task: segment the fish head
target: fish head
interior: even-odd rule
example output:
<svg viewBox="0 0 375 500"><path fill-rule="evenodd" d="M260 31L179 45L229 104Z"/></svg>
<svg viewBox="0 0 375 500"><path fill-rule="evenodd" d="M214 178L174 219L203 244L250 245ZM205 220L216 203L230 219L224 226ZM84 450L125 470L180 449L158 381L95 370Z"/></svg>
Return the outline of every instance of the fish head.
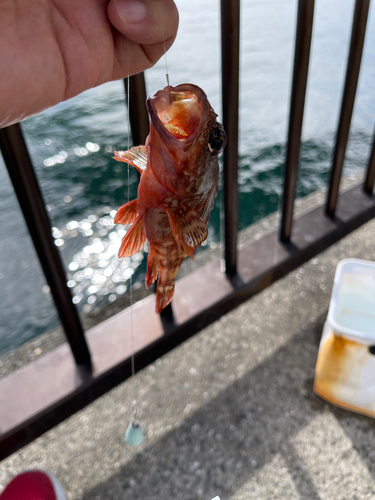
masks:
<svg viewBox="0 0 375 500"><path fill-rule="evenodd" d="M217 156L226 145L226 135L221 124L217 120L217 115L211 107L203 90L194 84L183 84L176 87L168 86L158 92L147 100L147 105L151 120L151 129L149 139L147 144L151 167L155 176L162 185L177 195L185 195L194 190L204 176L205 171L218 163Z"/></svg>

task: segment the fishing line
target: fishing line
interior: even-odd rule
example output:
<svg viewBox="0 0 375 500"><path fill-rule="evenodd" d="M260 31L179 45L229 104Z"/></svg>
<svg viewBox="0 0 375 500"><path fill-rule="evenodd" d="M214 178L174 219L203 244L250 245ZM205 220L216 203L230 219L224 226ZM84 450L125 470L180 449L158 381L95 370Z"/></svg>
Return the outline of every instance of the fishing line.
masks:
<svg viewBox="0 0 375 500"><path fill-rule="evenodd" d="M137 446L142 443L144 437L143 430L140 424L136 419L137 409L137 400L133 401L134 409L133 418L125 432L124 441L130 445ZM129 278L130 282L130 312L131 334L131 377L133 378L135 374L135 359L133 333L133 307L132 284L132 275L131 273ZM129 89L130 73L130 54L129 47L130 43L128 38L127 41L127 75L128 73L127 82L127 110L128 128L127 149L130 150L130 120L129 105L130 93ZM172 102L170 88L167 59L166 55L165 36L165 30L163 25L163 42L165 63L167 84L168 86L170 103ZM130 200L130 166L128 162L128 173L127 177L128 185L128 204ZM130 266L132 261L130 259Z"/></svg>
<svg viewBox="0 0 375 500"><path fill-rule="evenodd" d="M132 419L125 432L124 441L133 446L137 446L141 444L144 438L143 430L140 424L136 419L137 409L137 402L135 399L132 404L134 408ZM130 257L130 278L129 276L130 287L129 291L130 297L130 328L131 336L130 334L131 342L131 378L133 378L135 374L135 362L133 320L133 296L132 291L133 285L132 272L132 258ZM127 102L127 150L130 150L130 102L129 104L130 96L130 62L129 39L127 39L127 80L126 84ZM130 200L130 164L127 162L127 178L128 204Z"/></svg>
<svg viewBox="0 0 375 500"><path fill-rule="evenodd" d="M133 333L133 308L132 285L132 274L130 274L130 291L129 289L130 295L130 315L131 337L131 378L135 375L134 350ZM128 122L127 127L128 127L127 138L127 150L130 150L130 129L129 96L129 90L130 86L129 84L130 78L128 76L127 80L127 93L128 97L127 108L127 118ZM128 194L127 192L128 203L130 200L130 166L127 162L127 180L128 186L127 185ZM128 62L128 73L129 76L129 61ZM129 47L129 40L128 45Z"/></svg>
<svg viewBox="0 0 375 500"><path fill-rule="evenodd" d="M126 82L127 88L127 130L127 150L130 150L130 107L129 103L130 95L130 76L129 59L130 55L129 50L129 41L127 38L127 84ZM132 311L133 307L132 288L132 275L131 273L129 278L130 282L130 290L129 288L130 296L130 316L131 338L131 377L133 377L135 373L134 358L133 328L133 318ZM130 202L130 166L127 162L127 201Z"/></svg>
<svg viewBox="0 0 375 500"><path fill-rule="evenodd" d="M167 84L168 88L170 104L172 104L171 94L170 87L169 76L167 59L165 41L165 27L163 23L163 42L164 54L166 77Z"/></svg>

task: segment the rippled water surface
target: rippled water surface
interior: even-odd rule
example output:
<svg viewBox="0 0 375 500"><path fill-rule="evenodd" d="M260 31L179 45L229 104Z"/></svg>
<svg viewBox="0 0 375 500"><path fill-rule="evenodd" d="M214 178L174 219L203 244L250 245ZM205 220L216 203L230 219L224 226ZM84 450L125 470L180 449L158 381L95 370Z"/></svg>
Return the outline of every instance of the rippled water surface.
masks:
<svg viewBox="0 0 375 500"><path fill-rule="evenodd" d="M94 89L24 122L23 127L51 220L55 242L61 251L74 301L82 312L88 312L98 305L113 302L128 291L131 276L136 286L142 286L145 270L145 253L141 252L129 259L117 260L116 253L124 229L113 225L114 211L129 198L136 197L138 175L124 164L117 163L111 158L115 149L126 149L128 142L127 120L123 84L120 80ZM249 0L242 3L241 20L240 141L239 179L240 229L278 209L282 183L295 30L296 1ZM301 197L326 185L342 91L354 3L348 0L317 0L316 5L297 195ZM58 322L48 290L3 163L0 158L0 354L56 326ZM171 85L192 81L203 88L215 110L221 114L219 2L179 1L180 19L179 37L167 56ZM366 166L375 118L375 8L371 7L358 90L345 166L346 175ZM146 76L147 90L150 95L165 86L165 61L161 60ZM221 197L219 193L210 221L207 245L215 246L220 240L220 209Z"/></svg>

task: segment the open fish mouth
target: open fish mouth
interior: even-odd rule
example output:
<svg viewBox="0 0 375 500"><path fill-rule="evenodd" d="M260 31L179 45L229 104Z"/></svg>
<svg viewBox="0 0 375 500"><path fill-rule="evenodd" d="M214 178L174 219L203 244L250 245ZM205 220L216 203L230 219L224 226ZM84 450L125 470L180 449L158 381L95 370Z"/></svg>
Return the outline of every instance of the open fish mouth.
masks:
<svg viewBox="0 0 375 500"><path fill-rule="evenodd" d="M172 143L177 146L183 144L184 149L192 144L200 134L208 116L209 107L207 98L204 92L198 87L192 84L183 84L176 87L169 86L158 92L147 100L147 104L151 119L153 125L166 142Z"/></svg>

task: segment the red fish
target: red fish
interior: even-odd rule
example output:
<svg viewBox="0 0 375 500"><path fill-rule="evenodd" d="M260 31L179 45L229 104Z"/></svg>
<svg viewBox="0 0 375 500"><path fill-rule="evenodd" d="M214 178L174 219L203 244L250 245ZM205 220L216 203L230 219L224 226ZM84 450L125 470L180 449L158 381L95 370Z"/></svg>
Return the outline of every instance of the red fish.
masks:
<svg viewBox="0 0 375 500"><path fill-rule="evenodd" d="M132 224L123 239L118 253L118 257L129 257L140 251L147 238L149 245L149 250L146 280L147 289L158 277L155 312L160 313L171 301L174 291L175 276L180 265L187 255L193 260L195 251L208 236L207 223L213 207L218 188L219 177L218 154L226 145L226 133L216 119L217 115L211 107L204 92L198 87L192 84L183 84L176 87L166 87L147 100L147 105L151 120L150 134L147 138L145 146L138 146L126 151L115 151L115 159L133 165L141 174L138 190L138 198L120 207L115 218L115 223Z"/></svg>

